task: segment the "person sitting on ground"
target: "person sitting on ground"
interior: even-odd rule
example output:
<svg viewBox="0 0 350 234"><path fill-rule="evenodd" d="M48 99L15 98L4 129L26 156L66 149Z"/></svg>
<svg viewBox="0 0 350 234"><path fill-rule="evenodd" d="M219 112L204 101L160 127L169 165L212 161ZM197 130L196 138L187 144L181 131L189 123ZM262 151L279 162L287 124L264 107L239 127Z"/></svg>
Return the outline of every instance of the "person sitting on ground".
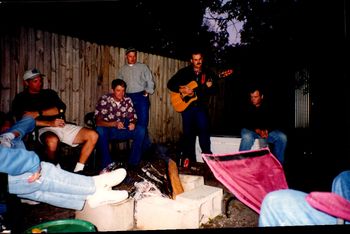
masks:
<svg viewBox="0 0 350 234"><path fill-rule="evenodd" d="M260 212L259 221L259 227L276 226L327 225L333 225L341 223L350 224L350 170L342 172L335 177L332 184L332 193L323 192L319 193L312 192L309 194L299 191L291 189L279 190L268 193L263 200Z"/></svg>
<svg viewBox="0 0 350 234"><path fill-rule="evenodd" d="M94 130L72 124L66 123L64 115L66 108L65 104L54 90L50 89L43 89L43 79L44 75L37 68L25 71L23 78L25 86L24 90L16 95L12 104L12 110L17 120L20 120L24 114L29 113L35 118L38 132L39 141L45 145L46 154L47 158L44 160L57 164L59 160L57 153L59 143L62 142L70 146L75 147L82 144L79 160L74 168L74 172L83 171L86 163L93 151L98 138L98 134Z"/></svg>
<svg viewBox="0 0 350 234"><path fill-rule="evenodd" d="M37 154L33 151L29 151L25 149L22 139L25 135L33 130L35 126L35 120L30 116L25 115L21 120L17 122L6 132L0 135L0 172L8 174L8 190L10 194L15 194L19 197L45 203L63 208L78 210L82 210L86 202L93 208L101 205L120 202L128 198L128 192L124 190L112 190L112 187L117 185L123 181L126 176L126 171L123 167L111 172L100 175L90 177L69 172L59 168L48 162L41 162Z"/></svg>
<svg viewBox="0 0 350 234"><path fill-rule="evenodd" d="M96 131L98 132L99 136L97 144L97 153L102 158L101 169L106 167L113 162L109 151L109 140L122 140L131 139L133 140L128 164L129 168L134 168L138 166L141 160L143 139L145 135L145 127L138 127L137 122L137 116L131 98L125 96L126 82L120 79L114 79L111 84L112 92L104 95L100 98L96 105L95 111L96 125Z"/></svg>
<svg viewBox="0 0 350 234"><path fill-rule="evenodd" d="M241 117L241 122L242 126L241 133L241 140L239 148L239 151L251 150L254 143L255 139L266 139L266 143L273 145L272 152L280 162L282 165L284 162L284 155L286 147L287 141L287 136L279 129L278 122L276 118L274 113L272 113L271 106L264 101L264 95L261 88L257 86L251 86L249 92L250 103L243 110L243 114Z"/></svg>

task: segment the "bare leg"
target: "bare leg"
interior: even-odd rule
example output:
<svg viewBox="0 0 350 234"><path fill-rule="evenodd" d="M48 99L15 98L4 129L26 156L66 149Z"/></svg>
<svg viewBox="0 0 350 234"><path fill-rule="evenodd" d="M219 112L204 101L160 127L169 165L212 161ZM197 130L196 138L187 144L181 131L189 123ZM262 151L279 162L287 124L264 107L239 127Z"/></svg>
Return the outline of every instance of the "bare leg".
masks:
<svg viewBox="0 0 350 234"><path fill-rule="evenodd" d="M43 134L43 141L45 145L46 154L48 158L48 160L56 164L57 160L56 154L59 142L60 142L59 139L54 133L50 132L47 132Z"/></svg>
<svg viewBox="0 0 350 234"><path fill-rule="evenodd" d="M83 146L80 155L79 162L83 164L85 164L92 152L96 144L98 139L98 135L97 132L91 129L86 128L82 128L78 133L73 142L75 144L83 144Z"/></svg>

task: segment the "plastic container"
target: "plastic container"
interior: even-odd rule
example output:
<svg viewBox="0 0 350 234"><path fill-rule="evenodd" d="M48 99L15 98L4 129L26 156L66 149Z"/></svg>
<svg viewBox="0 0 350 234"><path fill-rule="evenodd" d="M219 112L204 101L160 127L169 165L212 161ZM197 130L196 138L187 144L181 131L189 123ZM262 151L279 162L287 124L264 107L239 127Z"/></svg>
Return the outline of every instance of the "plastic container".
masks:
<svg viewBox="0 0 350 234"><path fill-rule="evenodd" d="M27 229L25 233L66 233L85 232L97 232L96 227L91 223L87 221L78 219L64 219L62 220L58 220L50 221L33 226Z"/></svg>

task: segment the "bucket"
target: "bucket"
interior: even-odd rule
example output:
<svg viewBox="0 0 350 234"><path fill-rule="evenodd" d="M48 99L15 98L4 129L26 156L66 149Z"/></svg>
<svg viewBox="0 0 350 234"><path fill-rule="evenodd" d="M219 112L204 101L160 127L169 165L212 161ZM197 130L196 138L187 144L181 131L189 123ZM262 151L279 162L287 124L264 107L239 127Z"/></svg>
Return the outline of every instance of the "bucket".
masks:
<svg viewBox="0 0 350 234"><path fill-rule="evenodd" d="M58 220L45 222L31 227L27 229L25 233L66 233L85 232L96 232L96 230L95 226L91 223L87 221L78 219L65 219L61 220Z"/></svg>

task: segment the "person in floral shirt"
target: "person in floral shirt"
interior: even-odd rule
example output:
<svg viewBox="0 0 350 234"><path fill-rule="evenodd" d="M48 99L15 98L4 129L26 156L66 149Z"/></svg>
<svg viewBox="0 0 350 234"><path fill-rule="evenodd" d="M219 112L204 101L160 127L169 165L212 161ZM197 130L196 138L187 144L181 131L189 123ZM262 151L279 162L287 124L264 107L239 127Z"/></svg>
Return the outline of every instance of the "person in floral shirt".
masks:
<svg viewBox="0 0 350 234"><path fill-rule="evenodd" d="M141 160L142 150L142 144L145 133L145 128L137 125L137 116L131 98L125 96L126 82L120 79L116 79L111 82L112 92L104 95L100 98L96 105L95 111L96 125L96 130L99 134L99 138L97 144L97 152L101 159L101 169L106 167L113 162L109 150L109 140L123 140L132 139L133 141L130 154L128 161L128 167L137 167Z"/></svg>

